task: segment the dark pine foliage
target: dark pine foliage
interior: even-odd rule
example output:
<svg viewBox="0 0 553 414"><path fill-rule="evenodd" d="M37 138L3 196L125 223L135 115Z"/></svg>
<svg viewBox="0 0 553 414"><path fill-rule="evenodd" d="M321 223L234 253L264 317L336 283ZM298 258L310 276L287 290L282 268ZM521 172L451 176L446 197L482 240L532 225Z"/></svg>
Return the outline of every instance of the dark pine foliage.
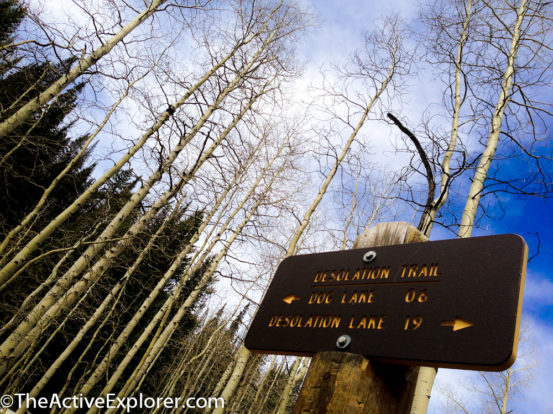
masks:
<svg viewBox="0 0 553 414"><path fill-rule="evenodd" d="M45 109L34 114L31 120L17 128L0 142L0 156L3 160L0 170L0 219L1 229L5 232L17 225L26 214L33 209L47 187L75 156L86 137L80 137L73 140L67 135L71 124L64 123L66 117L75 107L78 94L83 87L82 83L61 95ZM45 61L44 63L25 66L0 79L0 120L4 120L29 99L37 95L59 76L60 66L54 67ZM61 181L49 198L47 210L41 214L42 223L55 216L69 204L87 187L92 167L82 168L87 158L85 155Z"/></svg>
<svg viewBox="0 0 553 414"><path fill-rule="evenodd" d="M2 47L0 51L0 76L3 76L18 60L14 55L14 49L8 46L14 42L14 32L21 23L25 15L25 9L19 4L17 0L0 0L0 44Z"/></svg>
<svg viewBox="0 0 553 414"><path fill-rule="evenodd" d="M43 109L35 112L30 120L14 130L11 134L0 141L0 235L4 234L19 223L24 216L36 205L44 191L56 176L65 168L79 150L86 137L71 139L69 133L72 123L67 121L68 116L76 106L78 96L84 85L79 84L59 96ZM70 60L56 64L46 61L23 64L17 48L13 46L16 31L25 17L25 9L15 0L0 0L0 42L2 47L0 53L0 121L4 120L15 112L31 99L37 96L55 81L71 63ZM35 226L48 221L76 198L89 183L92 166L85 168L86 154L58 184L54 192L50 195L48 203Z"/></svg>

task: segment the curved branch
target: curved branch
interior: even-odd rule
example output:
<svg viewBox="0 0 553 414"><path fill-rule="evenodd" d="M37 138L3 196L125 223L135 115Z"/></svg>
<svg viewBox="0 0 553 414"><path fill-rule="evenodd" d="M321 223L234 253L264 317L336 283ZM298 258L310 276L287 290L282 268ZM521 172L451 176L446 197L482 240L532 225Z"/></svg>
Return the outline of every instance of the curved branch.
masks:
<svg viewBox="0 0 553 414"><path fill-rule="evenodd" d="M433 199L436 185L434 179L433 170L427 155L419 141L413 133L407 128L391 113L387 113L387 117L405 134L409 137L414 144L426 170L426 177L428 185L428 189L427 200L418 226L418 230L422 230L421 228L424 224L425 215L429 215L433 204Z"/></svg>

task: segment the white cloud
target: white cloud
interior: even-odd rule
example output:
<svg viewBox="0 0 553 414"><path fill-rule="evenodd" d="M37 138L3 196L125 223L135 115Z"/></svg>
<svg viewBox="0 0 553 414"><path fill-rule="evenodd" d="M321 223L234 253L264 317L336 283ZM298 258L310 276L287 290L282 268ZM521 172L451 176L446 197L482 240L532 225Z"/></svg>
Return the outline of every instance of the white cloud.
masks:
<svg viewBox="0 0 553 414"><path fill-rule="evenodd" d="M537 274L529 271L526 276L524 291L524 307L530 310L545 306L553 306L553 282L549 279L544 278Z"/></svg>

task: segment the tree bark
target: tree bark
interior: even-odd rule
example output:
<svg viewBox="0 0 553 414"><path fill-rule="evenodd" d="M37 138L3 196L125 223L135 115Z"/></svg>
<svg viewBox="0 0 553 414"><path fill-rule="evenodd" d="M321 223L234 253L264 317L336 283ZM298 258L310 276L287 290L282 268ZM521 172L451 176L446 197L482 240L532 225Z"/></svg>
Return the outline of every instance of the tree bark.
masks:
<svg viewBox="0 0 553 414"><path fill-rule="evenodd" d="M239 349L237 354L236 363L232 373L221 394L220 397L224 399L226 405L230 400L239 382L248 360L251 354L242 344ZM217 407L213 412L213 414L224 414L224 407Z"/></svg>

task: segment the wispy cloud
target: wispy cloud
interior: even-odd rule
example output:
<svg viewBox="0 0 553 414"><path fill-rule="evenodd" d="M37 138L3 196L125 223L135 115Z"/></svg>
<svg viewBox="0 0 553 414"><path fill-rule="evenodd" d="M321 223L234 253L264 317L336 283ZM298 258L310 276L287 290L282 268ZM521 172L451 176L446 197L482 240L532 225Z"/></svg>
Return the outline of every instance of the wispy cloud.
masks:
<svg viewBox="0 0 553 414"><path fill-rule="evenodd" d="M524 306L530 310L547 306L553 306L553 281L547 279L540 275L529 271L526 277L526 281L524 289Z"/></svg>

